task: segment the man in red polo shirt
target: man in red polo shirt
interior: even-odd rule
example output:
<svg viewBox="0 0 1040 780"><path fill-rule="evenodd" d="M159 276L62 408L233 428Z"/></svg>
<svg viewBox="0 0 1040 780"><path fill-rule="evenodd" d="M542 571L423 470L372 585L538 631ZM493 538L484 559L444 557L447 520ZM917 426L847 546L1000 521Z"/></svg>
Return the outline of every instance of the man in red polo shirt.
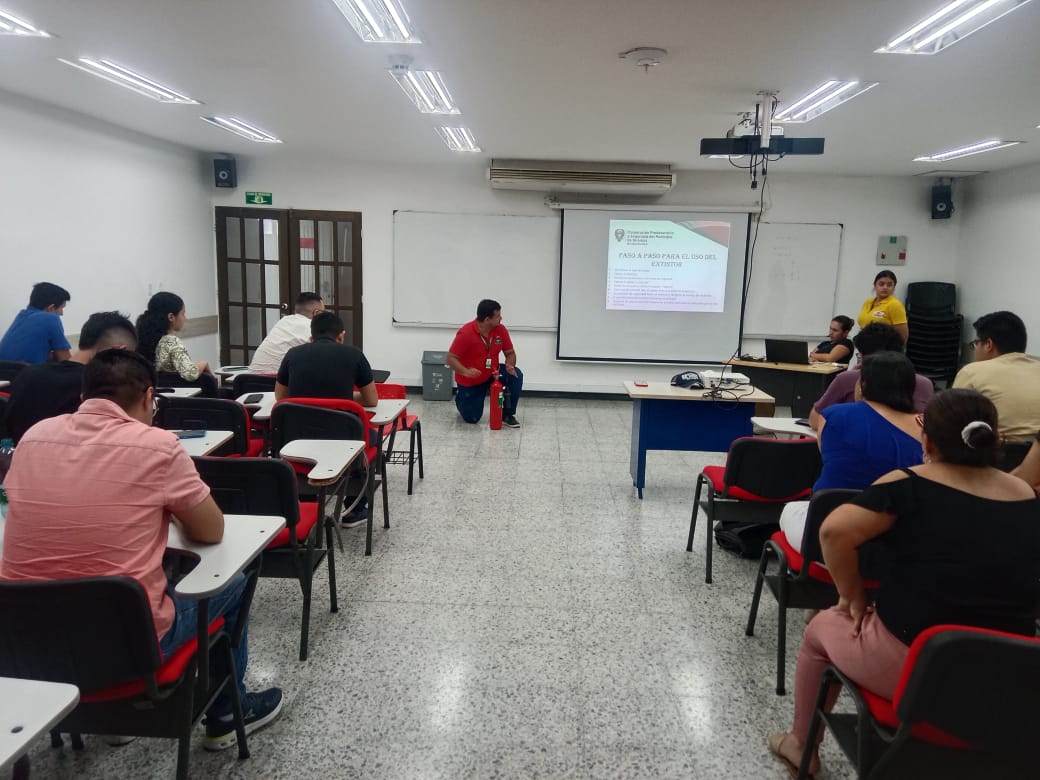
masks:
<svg viewBox="0 0 1040 780"><path fill-rule="evenodd" d="M454 370L457 385L455 401L461 416L467 423L478 423L482 416L485 398L495 375L500 374L508 394L503 413L503 423L508 427L519 428L520 424L515 415L523 383L523 374L516 366L516 355L508 331L502 324L501 306L497 301L486 299L478 303L476 319L463 325L456 333L445 362ZM498 354L504 352L505 363L499 363Z"/></svg>

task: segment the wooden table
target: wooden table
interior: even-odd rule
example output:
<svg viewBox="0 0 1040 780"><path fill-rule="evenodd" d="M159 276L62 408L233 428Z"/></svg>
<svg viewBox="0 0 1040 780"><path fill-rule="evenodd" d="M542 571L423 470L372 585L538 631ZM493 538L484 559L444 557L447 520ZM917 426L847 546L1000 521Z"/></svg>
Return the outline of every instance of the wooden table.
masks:
<svg viewBox="0 0 1040 780"><path fill-rule="evenodd" d="M170 397L185 398L197 397L202 391L200 387L171 387L167 388L163 387L156 390L157 394Z"/></svg>
<svg viewBox="0 0 1040 780"><path fill-rule="evenodd" d="M216 430L206 430L203 437L179 439L181 444L190 456L196 457L208 455L232 439L234 435L232 431Z"/></svg>
<svg viewBox="0 0 1040 780"><path fill-rule="evenodd" d="M795 418L769 417L752 417L751 422L756 431L760 430L764 432L816 438L816 432L807 424L799 424Z"/></svg>
<svg viewBox="0 0 1040 780"><path fill-rule="evenodd" d="M0 677L0 774L6 775L8 771L27 751L33 741L48 731L74 709L79 700L79 691L77 687L69 684L22 679ZM23 765L24 771L29 767Z"/></svg>
<svg viewBox="0 0 1040 780"><path fill-rule="evenodd" d="M847 369L847 364L824 363L801 364L751 361L734 359L727 363L747 375L752 384L771 394L775 399L776 405L790 407L793 417L808 417L813 405L824 392L834 376Z"/></svg>
<svg viewBox="0 0 1040 780"><path fill-rule="evenodd" d="M637 387L633 381L626 381L623 386L633 402L633 413L630 470L639 498L643 498L647 450L726 452L735 438L752 434L751 416L771 416L775 406L773 397L754 387L725 389L722 398L713 398L710 390L697 390L675 387L666 382L649 382L646 387Z"/></svg>

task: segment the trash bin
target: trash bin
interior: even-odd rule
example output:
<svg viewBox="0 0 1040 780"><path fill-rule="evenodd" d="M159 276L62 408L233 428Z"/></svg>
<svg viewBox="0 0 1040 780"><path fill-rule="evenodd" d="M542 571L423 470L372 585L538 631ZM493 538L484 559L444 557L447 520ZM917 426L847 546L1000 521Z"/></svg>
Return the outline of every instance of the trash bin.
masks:
<svg viewBox="0 0 1040 780"><path fill-rule="evenodd" d="M423 400L451 400L453 396L453 372L445 363L447 352L441 351L423 351L422 359Z"/></svg>

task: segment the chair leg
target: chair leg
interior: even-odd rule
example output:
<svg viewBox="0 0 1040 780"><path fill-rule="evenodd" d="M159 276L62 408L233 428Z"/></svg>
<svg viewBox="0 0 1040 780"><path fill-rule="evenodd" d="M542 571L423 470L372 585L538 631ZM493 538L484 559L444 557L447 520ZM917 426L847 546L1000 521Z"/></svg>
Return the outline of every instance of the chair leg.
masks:
<svg viewBox="0 0 1040 780"><path fill-rule="evenodd" d="M53 748L60 748L64 746L64 742L60 732L58 729L53 729L49 732L50 736L51 746Z"/></svg>
<svg viewBox="0 0 1040 780"><path fill-rule="evenodd" d="M769 560L771 549L768 544L763 547L761 556L750 610L745 632L746 636L753 636L762 591L764 583L764 579Z"/></svg>
<svg viewBox="0 0 1040 780"><path fill-rule="evenodd" d="M227 644L227 661L230 672L230 679L226 684L231 686L232 711L235 724L239 760L248 759L251 753L249 753L240 693L237 684L237 672L235 665L233 649L229 640Z"/></svg>
<svg viewBox="0 0 1040 780"><path fill-rule="evenodd" d="M693 542L695 533L696 519L698 511L702 487L704 483L703 475L698 475L696 483L695 496L691 516L690 527L686 551L691 552L693 548Z"/></svg>
<svg viewBox="0 0 1040 780"><path fill-rule="evenodd" d="M822 712L825 706L830 684L829 676L825 670L817 697L816 706L814 710L803 751L797 775L798 780L807 780L809 776L809 769L822 722Z"/></svg>
<svg viewBox="0 0 1040 780"><path fill-rule="evenodd" d="M307 661L309 637L309 625L311 605L313 576L313 561L312 544L309 540L300 582L303 593L303 606L302 610L299 661Z"/></svg>
<svg viewBox="0 0 1040 780"><path fill-rule="evenodd" d="M776 679L776 693L781 696L785 695L786 632L787 628L786 614L788 607L788 591L786 577L780 576L777 595L778 610L777 664Z"/></svg>
<svg viewBox="0 0 1040 780"><path fill-rule="evenodd" d="M187 780L189 773L190 751L194 709L194 695L189 691L184 706L184 711L180 716L180 722L178 730L178 743L176 773L177 780ZM201 659L196 659L196 663L209 663L209 657ZM203 691L202 695L206 696L208 692Z"/></svg>
<svg viewBox="0 0 1040 780"><path fill-rule="evenodd" d="M390 528L388 501L387 475L385 459L381 459L380 467L382 484L381 488L383 505L384 523L384 529Z"/></svg>
<svg viewBox="0 0 1040 780"><path fill-rule="evenodd" d="M708 494L708 506L706 512L706 519L707 527L705 536L706 542L706 570L705 581L708 585L712 583L712 566L713 542L713 536L715 521L715 492L712 488Z"/></svg>
<svg viewBox="0 0 1040 780"><path fill-rule="evenodd" d="M413 488L413 476L415 457L416 432L414 427L410 430L409 445L408 472L408 481L407 494L412 496Z"/></svg>
<svg viewBox="0 0 1040 780"><path fill-rule="evenodd" d="M420 420L415 420L414 429L416 434L418 455L418 468L420 480L424 479L424 467L422 441L422 434Z"/></svg>
<svg viewBox="0 0 1040 780"><path fill-rule="evenodd" d="M336 583L336 574L332 536L334 527L333 522L326 520L325 525L326 546L328 551L327 556L328 574L330 593L330 611L333 613L338 612L337 590Z"/></svg>
<svg viewBox="0 0 1040 780"><path fill-rule="evenodd" d="M80 751L84 750L84 745L81 734L77 732L73 732L69 734L73 750Z"/></svg>

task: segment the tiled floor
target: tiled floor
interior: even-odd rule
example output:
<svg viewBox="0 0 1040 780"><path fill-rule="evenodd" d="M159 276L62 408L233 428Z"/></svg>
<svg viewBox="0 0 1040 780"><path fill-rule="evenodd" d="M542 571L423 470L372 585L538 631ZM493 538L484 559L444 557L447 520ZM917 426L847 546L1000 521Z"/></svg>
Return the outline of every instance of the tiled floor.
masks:
<svg viewBox="0 0 1040 780"><path fill-rule="evenodd" d="M627 402L525 399L520 407L521 431L461 424L451 403L412 401L424 427L427 476L408 498L403 467L390 469L392 529L376 528L374 555L363 558L363 528L344 532L349 550L338 558L341 611L329 614L326 576L317 583L309 662L297 661L299 589L289 580L261 580L251 615L249 687L283 686L287 698L281 721L250 738L251 759L239 763L234 750L210 755L197 744L191 756L194 777L307 778L661 777L692 778L787 778L765 749L765 735L788 724L793 698L774 695L775 606L765 597L755 638L743 635L755 564L718 551L713 586L703 582L703 524L693 553L684 552L695 475L703 464L724 462L721 453L650 453L645 501L636 500L628 472L631 407ZM82 754L40 743L32 758L36 777L119 778L173 777L175 743L146 739L118 749L89 736ZM852 775L828 740L823 758L832 778ZM803 621L796 614L790 621L789 656L793 662Z"/></svg>

